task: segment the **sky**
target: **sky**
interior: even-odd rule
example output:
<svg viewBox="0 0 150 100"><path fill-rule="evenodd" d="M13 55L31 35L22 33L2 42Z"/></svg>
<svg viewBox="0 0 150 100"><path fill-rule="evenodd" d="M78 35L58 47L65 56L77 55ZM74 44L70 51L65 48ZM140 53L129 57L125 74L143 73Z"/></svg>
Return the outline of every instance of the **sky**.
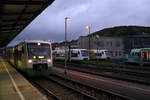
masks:
<svg viewBox="0 0 150 100"><path fill-rule="evenodd" d="M36 18L32 22L32 23L25 28L10 44L11 45L15 44L20 41L25 40L49 40L53 42L59 42L64 41L64 34L65 34L64 30L65 24L64 18L67 17L71 18L71 20L67 21L67 40L73 40L78 39L79 36L84 36L88 34L88 30L85 29L85 26L89 25L91 28L91 33L107 28L111 27L120 26L150 26L150 10L149 12L150 6L150 0L56 0L47 8Z"/></svg>

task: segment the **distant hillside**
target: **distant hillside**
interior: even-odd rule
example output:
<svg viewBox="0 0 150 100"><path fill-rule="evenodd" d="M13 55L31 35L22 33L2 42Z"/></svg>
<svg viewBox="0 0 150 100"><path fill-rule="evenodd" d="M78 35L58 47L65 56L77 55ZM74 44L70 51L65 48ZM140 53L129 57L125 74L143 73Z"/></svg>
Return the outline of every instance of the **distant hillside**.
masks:
<svg viewBox="0 0 150 100"><path fill-rule="evenodd" d="M150 35L150 27L136 26L117 26L119 27L108 28L98 31L94 33L93 34L93 35L98 34L102 36L121 36L136 35Z"/></svg>

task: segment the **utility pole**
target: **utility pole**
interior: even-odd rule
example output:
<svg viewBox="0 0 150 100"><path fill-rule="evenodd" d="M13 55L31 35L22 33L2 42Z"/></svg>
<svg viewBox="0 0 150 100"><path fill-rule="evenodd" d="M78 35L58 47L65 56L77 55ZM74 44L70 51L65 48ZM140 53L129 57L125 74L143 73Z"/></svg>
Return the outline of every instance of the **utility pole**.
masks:
<svg viewBox="0 0 150 100"><path fill-rule="evenodd" d="M65 72L63 73L67 74L67 21L71 19L69 17L65 17Z"/></svg>

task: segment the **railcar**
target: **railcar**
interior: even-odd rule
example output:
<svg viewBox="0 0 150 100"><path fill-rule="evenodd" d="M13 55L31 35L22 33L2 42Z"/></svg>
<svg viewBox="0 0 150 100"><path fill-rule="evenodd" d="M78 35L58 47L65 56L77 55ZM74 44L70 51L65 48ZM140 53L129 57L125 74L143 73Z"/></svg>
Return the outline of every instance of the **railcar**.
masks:
<svg viewBox="0 0 150 100"><path fill-rule="evenodd" d="M105 60L113 58L112 57L112 52L108 50L97 50L93 49L91 50L90 51L90 60L94 60L99 59L100 60L101 59Z"/></svg>
<svg viewBox="0 0 150 100"><path fill-rule="evenodd" d="M84 49L69 49L71 50L67 49L66 52L66 57L67 61L88 61L89 59L88 50ZM65 60L65 50L54 50L53 53L54 59L57 60Z"/></svg>
<svg viewBox="0 0 150 100"><path fill-rule="evenodd" d="M22 42L15 46L7 49L7 54L9 58L9 61L18 69L24 72L29 76L48 76L52 71L53 62L52 59L52 51L51 44L50 42L42 41L35 41L31 40L33 41L26 41Z"/></svg>
<svg viewBox="0 0 150 100"><path fill-rule="evenodd" d="M129 56L127 57L127 61L125 62L130 63L144 64L150 64L150 48L139 48L137 49L132 49Z"/></svg>
<svg viewBox="0 0 150 100"><path fill-rule="evenodd" d="M56 60L64 60L65 58L65 50L53 50L53 59Z"/></svg>

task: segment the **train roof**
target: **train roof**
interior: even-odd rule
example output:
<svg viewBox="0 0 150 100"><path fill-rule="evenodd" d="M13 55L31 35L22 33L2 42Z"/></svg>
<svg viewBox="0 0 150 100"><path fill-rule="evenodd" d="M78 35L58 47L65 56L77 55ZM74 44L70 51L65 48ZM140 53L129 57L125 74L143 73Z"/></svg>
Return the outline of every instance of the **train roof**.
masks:
<svg viewBox="0 0 150 100"><path fill-rule="evenodd" d="M70 49L71 50L76 50L74 51L83 50L88 50L86 49ZM65 51L65 49L56 49L56 50L53 51ZM67 49L66 48L67 52L69 49Z"/></svg>
<svg viewBox="0 0 150 100"><path fill-rule="evenodd" d="M72 50L78 50L76 51L81 50L88 50L86 49L69 49Z"/></svg>
<svg viewBox="0 0 150 100"><path fill-rule="evenodd" d="M53 50L53 52L58 53L64 53L66 51L63 49L64 50L60 49L55 49L57 50ZM70 49L71 52L72 51L77 52L81 50L88 50L86 49ZM68 53L69 49L66 49L66 50Z"/></svg>
<svg viewBox="0 0 150 100"><path fill-rule="evenodd" d="M140 52L142 50L150 50L150 48L137 48L135 49L131 49L131 52Z"/></svg>
<svg viewBox="0 0 150 100"><path fill-rule="evenodd" d="M92 49L89 51L93 51L95 53L105 51L109 51L111 50L101 49L103 50L97 49Z"/></svg>
<svg viewBox="0 0 150 100"><path fill-rule="evenodd" d="M19 43L19 44L26 43L45 43L50 44L52 43L48 41L38 40L26 40L24 41Z"/></svg>

